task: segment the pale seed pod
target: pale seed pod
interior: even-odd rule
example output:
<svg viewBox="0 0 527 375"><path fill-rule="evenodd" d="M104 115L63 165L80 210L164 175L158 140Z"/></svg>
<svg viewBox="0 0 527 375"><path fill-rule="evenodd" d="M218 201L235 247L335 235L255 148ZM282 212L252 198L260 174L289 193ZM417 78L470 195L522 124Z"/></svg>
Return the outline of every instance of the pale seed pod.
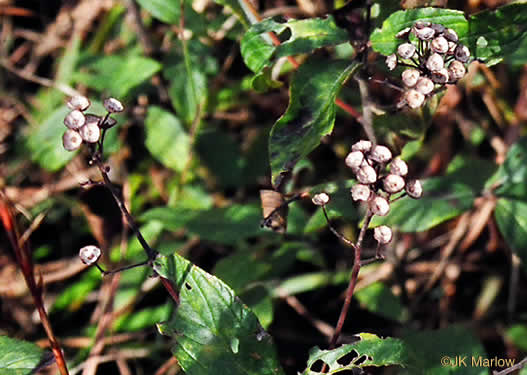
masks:
<svg viewBox="0 0 527 375"><path fill-rule="evenodd" d="M431 25L431 23L427 21L416 21L413 26L416 30L422 29L426 27L430 27Z"/></svg>
<svg viewBox="0 0 527 375"><path fill-rule="evenodd" d="M92 245L88 245L80 249L79 253L79 257L82 262L87 265L91 265L96 263L100 257L101 255L101 249L96 246Z"/></svg>
<svg viewBox="0 0 527 375"><path fill-rule="evenodd" d="M401 176L406 176L408 172L408 166L406 162L399 157L395 157L390 164L390 173Z"/></svg>
<svg viewBox="0 0 527 375"><path fill-rule="evenodd" d="M366 184L366 185L375 183L377 180L377 174L374 168L369 165L366 162L366 164L362 166L357 170L356 175L358 181L362 184Z"/></svg>
<svg viewBox="0 0 527 375"><path fill-rule="evenodd" d="M98 124L101 118L102 117L100 117L96 115L90 114L86 114L85 116L86 122L85 120L85 124L88 124L93 123Z"/></svg>
<svg viewBox="0 0 527 375"><path fill-rule="evenodd" d="M390 150L385 146L380 145L376 145L372 150L369 156L369 159L375 162L382 163L386 163L390 161L392 157L392 154Z"/></svg>
<svg viewBox="0 0 527 375"><path fill-rule="evenodd" d="M408 182L407 181L405 188L405 190L410 197L416 199L422 198L421 197L423 193L422 183L418 180L412 180Z"/></svg>
<svg viewBox="0 0 527 375"><path fill-rule="evenodd" d="M376 196L370 201L369 206L371 212L375 215L381 216L385 216L389 213L390 209L390 205L386 199L380 196Z"/></svg>
<svg viewBox="0 0 527 375"><path fill-rule="evenodd" d="M457 34L453 29L447 28L448 29L444 30L443 35L449 41L457 43L457 42L459 39Z"/></svg>
<svg viewBox="0 0 527 375"><path fill-rule="evenodd" d="M104 100L103 104L105 108L108 112L113 113L121 112L125 109L124 108L123 104L117 99L113 98L108 98Z"/></svg>
<svg viewBox="0 0 527 375"><path fill-rule="evenodd" d="M81 145L83 140L82 139L79 133L75 130L71 129L67 129L65 133L63 134L62 141L64 149L68 151L74 151L78 149Z"/></svg>
<svg viewBox="0 0 527 375"><path fill-rule="evenodd" d="M324 206L329 202L330 198L328 194L324 193L318 193L320 194L315 194L312 199L312 203L315 205L320 206Z"/></svg>
<svg viewBox="0 0 527 375"><path fill-rule="evenodd" d="M449 41L448 44L448 48L447 55L454 55L455 50L457 46L457 43Z"/></svg>
<svg viewBox="0 0 527 375"><path fill-rule="evenodd" d="M368 201L372 193L370 189L367 185L361 184L356 184L351 188L351 192L352 198L355 201Z"/></svg>
<svg viewBox="0 0 527 375"><path fill-rule="evenodd" d="M411 29L412 28L408 27L404 29L403 29L396 34L395 37L399 39L408 39L409 35L411 31Z"/></svg>
<svg viewBox="0 0 527 375"><path fill-rule="evenodd" d="M448 82L449 78L449 73L447 69L443 68L443 69L431 73L431 75L432 81L438 84L444 84Z"/></svg>
<svg viewBox="0 0 527 375"><path fill-rule="evenodd" d="M431 79L430 79L426 77L420 77L415 86L415 90L416 90L424 95L427 95L431 93L434 89L434 84Z"/></svg>
<svg viewBox="0 0 527 375"><path fill-rule="evenodd" d="M365 140L361 140L352 145L351 149L354 151L368 152L371 150L372 144L370 141Z"/></svg>
<svg viewBox="0 0 527 375"><path fill-rule="evenodd" d="M383 225L374 228L374 239L382 245L387 244L392 241L393 234L391 228L387 226Z"/></svg>
<svg viewBox="0 0 527 375"><path fill-rule="evenodd" d="M98 123L91 122L86 124L81 128L79 129L79 133L83 140L88 143L97 143L100 137L100 129L98 125Z"/></svg>
<svg viewBox="0 0 527 375"><path fill-rule="evenodd" d="M420 76L420 72L416 69L411 68L404 70L402 73L402 80L406 87L413 87L417 82Z"/></svg>
<svg viewBox="0 0 527 375"><path fill-rule="evenodd" d="M413 57L416 51L416 47L413 44L409 43L404 43L400 45L399 45L397 49L397 53L401 58L405 59L409 59Z"/></svg>
<svg viewBox="0 0 527 375"><path fill-rule="evenodd" d="M450 81L454 82L464 77L466 73L466 69L463 63L459 61L455 60L450 63L448 70L449 76Z"/></svg>
<svg viewBox="0 0 527 375"><path fill-rule="evenodd" d="M345 160L345 164L354 171L358 169L361 165L364 160L364 156L363 152L359 151L351 151L347 156Z"/></svg>
<svg viewBox="0 0 527 375"><path fill-rule="evenodd" d="M405 94L405 98L406 102L410 108L415 109L419 107L424 103L425 97L424 95L416 90L412 89L409 89Z"/></svg>
<svg viewBox="0 0 527 375"><path fill-rule="evenodd" d="M389 174L383 179L383 183L384 191L391 194L396 193L400 191L404 188L405 184L405 183L404 179L400 176L395 174Z"/></svg>
<svg viewBox="0 0 527 375"><path fill-rule="evenodd" d="M443 33L444 32L446 28L441 24L431 24L430 27L435 31L436 35L439 35Z"/></svg>
<svg viewBox="0 0 527 375"><path fill-rule="evenodd" d="M423 27L425 28L415 30L415 34L418 39L425 40L425 41L430 40L435 36L435 31L430 27Z"/></svg>
<svg viewBox="0 0 527 375"><path fill-rule="evenodd" d="M436 53L443 54L447 53L449 48L448 41L442 36L440 36L433 39L430 45L431 50Z"/></svg>
<svg viewBox="0 0 527 375"><path fill-rule="evenodd" d="M81 111L77 110L73 110L66 116L64 120L64 124L70 129L71 129L75 130L80 128L84 125L86 120L84 115Z"/></svg>
<svg viewBox="0 0 527 375"><path fill-rule="evenodd" d="M90 106L90 102L89 99L81 95L77 95L70 98L70 99L67 103L67 105L70 109L75 110L84 111Z"/></svg>
<svg viewBox="0 0 527 375"><path fill-rule="evenodd" d="M428 59L427 58L426 66L431 72L435 72L440 70L444 68L444 62L443 58L440 54L436 53L432 53L434 54L430 55Z"/></svg>
<svg viewBox="0 0 527 375"><path fill-rule="evenodd" d="M392 54L388 56L387 57L385 61L385 62L389 70L391 71L395 69L397 65L397 58L396 54Z"/></svg>
<svg viewBox="0 0 527 375"><path fill-rule="evenodd" d="M465 63L469 60L470 56L470 51L467 46L460 44L458 44L454 52L455 59L463 63Z"/></svg>

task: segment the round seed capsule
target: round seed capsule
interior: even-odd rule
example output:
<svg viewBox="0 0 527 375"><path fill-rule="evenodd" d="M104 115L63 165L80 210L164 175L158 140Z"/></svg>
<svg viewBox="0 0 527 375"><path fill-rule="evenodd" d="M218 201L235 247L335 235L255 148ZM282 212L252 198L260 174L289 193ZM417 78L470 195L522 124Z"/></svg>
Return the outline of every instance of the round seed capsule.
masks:
<svg viewBox="0 0 527 375"><path fill-rule="evenodd" d="M416 90L424 95L427 95L433 91L434 87L434 83L429 78L425 77L420 77L415 86Z"/></svg>
<svg viewBox="0 0 527 375"><path fill-rule="evenodd" d="M435 35L435 30L430 27L423 27L425 28L417 29L415 30L415 34L418 39L425 40L431 40Z"/></svg>
<svg viewBox="0 0 527 375"><path fill-rule="evenodd" d="M459 61L455 60L450 63L450 64L448 68L449 77L450 81L454 81L454 82L464 77L466 73L466 69L463 63Z"/></svg>
<svg viewBox="0 0 527 375"><path fill-rule="evenodd" d="M439 84L444 84L448 82L449 78L449 73L447 69L444 68L438 71L432 72L431 77L432 77L432 81Z"/></svg>
<svg viewBox="0 0 527 375"><path fill-rule="evenodd" d="M113 113L121 112L125 109L124 108L123 104L118 100L114 98L108 98L104 100L103 104L105 108L108 112Z"/></svg>
<svg viewBox="0 0 527 375"><path fill-rule="evenodd" d="M418 199L422 196L423 192L422 185L420 181L418 180L412 180L406 183L405 190L410 197L416 199Z"/></svg>
<svg viewBox="0 0 527 375"><path fill-rule="evenodd" d="M388 174L383 180L383 184L384 190L388 193L396 193L400 191L404 188L405 183L404 179L400 176L395 174Z"/></svg>
<svg viewBox="0 0 527 375"><path fill-rule="evenodd" d="M80 135L76 130L68 129L67 129L65 133L63 135L62 140L64 149L68 151L74 151L78 149L81 145L83 140L82 139Z"/></svg>
<svg viewBox="0 0 527 375"><path fill-rule="evenodd" d="M376 145L372 150L370 156L369 154L369 159L376 162L381 163L386 163L390 161L392 157L392 154L390 150L385 146L380 145Z"/></svg>
<svg viewBox="0 0 527 375"><path fill-rule="evenodd" d="M444 30L443 35L447 40L453 42L457 42L458 40L459 39L457 34L453 29L447 28L448 29Z"/></svg>
<svg viewBox="0 0 527 375"><path fill-rule="evenodd" d="M409 43L404 43L400 45L399 45L397 49L397 53L401 58L405 59L409 59L414 56L415 52L416 52L416 48L413 44Z"/></svg>
<svg viewBox="0 0 527 375"><path fill-rule="evenodd" d="M70 109L75 110L83 111L87 109L90 105L90 103L89 99L81 95L76 95L78 96L73 96L67 103L67 105Z"/></svg>
<svg viewBox="0 0 527 375"><path fill-rule="evenodd" d="M402 80L406 87L413 87L417 82L420 76L420 72L416 69L411 68L404 70L402 74Z"/></svg>
<svg viewBox="0 0 527 375"><path fill-rule="evenodd" d="M430 27L431 25L431 23L427 21L416 21L413 26L414 26L415 29L422 29L426 27Z"/></svg>
<svg viewBox="0 0 527 375"><path fill-rule="evenodd" d="M397 58L396 54L392 54L388 56L387 57L385 61L385 62L389 70L391 71L395 69L397 65Z"/></svg>
<svg viewBox="0 0 527 375"><path fill-rule="evenodd" d="M354 170L358 169L361 165L364 159L364 156L363 152L359 151L351 151L347 156L345 160L345 164L350 168Z"/></svg>
<svg viewBox="0 0 527 375"><path fill-rule="evenodd" d="M82 127L85 123L85 116L81 111L77 110L73 110L66 116L64 120L64 124L70 129L78 129Z"/></svg>
<svg viewBox="0 0 527 375"><path fill-rule="evenodd" d="M445 30L445 26L444 26L440 24L431 24L430 27L435 31L436 35L438 35L442 34Z"/></svg>
<svg viewBox="0 0 527 375"><path fill-rule="evenodd" d="M79 129L79 133L83 140L88 143L95 143L99 140L100 136L100 129L97 122L93 122L85 124L82 128Z"/></svg>
<svg viewBox="0 0 527 375"><path fill-rule="evenodd" d="M374 168L367 164L366 164L361 167L360 167L356 173L357 180L362 184L372 184L376 182L377 180L377 174Z"/></svg>
<svg viewBox="0 0 527 375"><path fill-rule="evenodd" d="M394 158L390 164L390 173L401 176L406 176L408 172L408 167L406 162L397 156L396 158Z"/></svg>
<svg viewBox="0 0 527 375"><path fill-rule="evenodd" d="M88 245L80 249L79 253L79 257L83 263L87 265L91 265L97 262L101 255L101 249L96 246L92 245Z"/></svg>
<svg viewBox="0 0 527 375"><path fill-rule="evenodd" d="M438 71L444 68L444 61L442 56L441 55L437 53L433 53L427 60L426 65L427 69L428 69L432 72Z"/></svg>
<svg viewBox="0 0 527 375"><path fill-rule="evenodd" d="M351 192L352 198L355 201L368 201L372 193L370 189L367 185L360 184L356 184L351 188Z"/></svg>
<svg viewBox="0 0 527 375"><path fill-rule="evenodd" d="M374 228L374 236L375 240L379 242L381 245L386 244L388 244L392 239L393 234L391 229L388 226L382 225L381 226Z"/></svg>
<svg viewBox="0 0 527 375"><path fill-rule="evenodd" d="M454 55L454 52L457 46L457 43L449 41L448 44L448 48L447 55Z"/></svg>
<svg viewBox="0 0 527 375"><path fill-rule="evenodd" d="M118 122L114 119L110 117L109 117L99 126L103 129L108 129L116 125L117 123Z"/></svg>
<svg viewBox="0 0 527 375"><path fill-rule="evenodd" d="M315 205L319 206L323 206L327 204L328 203L330 199L328 194L324 193L318 193L320 194L315 194L312 199L312 203Z"/></svg>
<svg viewBox="0 0 527 375"><path fill-rule="evenodd" d="M370 206L369 204L370 209L374 215L382 216L386 216L389 212L390 211L390 207L388 201L384 198L380 196L375 196L370 202Z"/></svg>
<svg viewBox="0 0 527 375"><path fill-rule="evenodd" d="M365 140L361 140L352 145L352 151L357 151L368 152L371 150L372 144L370 141Z"/></svg>
<svg viewBox="0 0 527 375"><path fill-rule="evenodd" d="M470 56L470 52L467 46L460 44L458 44L454 52L455 59L463 63L465 63L469 60Z"/></svg>
<svg viewBox="0 0 527 375"><path fill-rule="evenodd" d="M424 95L416 90L412 89L409 89L405 94L405 98L406 102L410 108L415 109L419 107L424 103L425 97Z"/></svg>
<svg viewBox="0 0 527 375"><path fill-rule="evenodd" d="M447 53L449 48L448 42L447 39L442 36L440 36L433 39L430 46L432 51L436 53L443 54Z"/></svg>

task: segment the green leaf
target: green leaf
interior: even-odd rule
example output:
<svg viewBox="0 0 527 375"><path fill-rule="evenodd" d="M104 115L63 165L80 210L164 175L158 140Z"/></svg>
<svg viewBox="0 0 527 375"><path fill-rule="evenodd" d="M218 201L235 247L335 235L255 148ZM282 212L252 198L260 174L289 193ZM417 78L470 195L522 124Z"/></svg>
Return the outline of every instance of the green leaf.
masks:
<svg viewBox="0 0 527 375"><path fill-rule="evenodd" d="M294 76L290 88L290 101L286 113L276 122L271 131L269 142L269 152L272 175L272 182L275 187L279 185L280 175L289 172L300 159L306 156L319 145L321 138L325 135L330 134L333 128L336 112L335 99L343 83L359 68L360 64L342 60L330 61L313 57L303 63Z"/></svg>
<svg viewBox="0 0 527 375"><path fill-rule="evenodd" d="M146 138L145 143L147 148L155 158L167 167L175 170L179 172L183 170L186 164L190 154L190 139L176 116L156 106L150 106L145 120L146 134Z"/></svg>
<svg viewBox="0 0 527 375"><path fill-rule="evenodd" d="M302 375L315 375L322 374L318 371L311 368L317 361L321 361L329 366L327 374L334 374L341 371L370 366L380 366L399 365L405 367L409 363L407 350L404 344L400 339L390 338L383 339L371 333L358 333L359 340L352 344L344 345L336 349L330 350L321 350L317 347L310 351L306 369ZM343 357L351 353L355 356L347 364L341 364Z"/></svg>
<svg viewBox="0 0 527 375"><path fill-rule="evenodd" d="M249 25L257 22L257 19L253 12L248 7L247 3L243 0L213 0L217 3L221 5L230 9L238 18L242 24L246 27L250 26Z"/></svg>
<svg viewBox="0 0 527 375"><path fill-rule="evenodd" d="M138 3L151 14L155 18L165 23L179 26L180 22L181 8L181 0L138 0ZM185 1L184 8L185 27L191 30L195 34L201 35L205 33L207 24L203 16L194 10L191 5L192 1Z"/></svg>
<svg viewBox="0 0 527 375"><path fill-rule="evenodd" d="M197 116L199 105L206 101L208 91L207 82L207 78L204 72L200 69L199 65L191 65L191 76L188 73L183 62L170 69L170 80L169 95L173 106L178 116L187 124L191 124Z"/></svg>
<svg viewBox="0 0 527 375"><path fill-rule="evenodd" d="M152 59L138 56L119 56L114 55L96 58L84 67L88 69L88 73L77 73L75 76L77 81L98 90L107 92L107 94L121 99L127 96L131 90L141 84L155 74L161 69L161 64Z"/></svg>
<svg viewBox="0 0 527 375"><path fill-rule="evenodd" d="M383 317L397 321L403 322L408 319L408 311L404 309L399 297L394 295L390 288L381 282L376 282L363 289L356 292L355 296L363 307L372 312Z"/></svg>
<svg viewBox="0 0 527 375"><path fill-rule="evenodd" d="M173 337L175 342L172 352L187 375L208 375L212 373L220 375L283 374L275 353L275 349L270 336L263 330L256 317L236 296L232 290L219 279L205 272L178 255L159 257L156 261L154 267L159 274L172 282L179 292L180 303L169 322L158 324L159 333Z"/></svg>
<svg viewBox="0 0 527 375"><path fill-rule="evenodd" d="M50 364L54 358L52 354L49 352L32 343L20 340L10 338L6 336L0 336L0 371L2 375L27 375L34 374L39 368Z"/></svg>
<svg viewBox="0 0 527 375"><path fill-rule="evenodd" d="M487 182L485 186L486 189L493 189L496 196L514 198L526 200L527 198L527 188L525 182L527 179L527 137L523 137L510 147L504 162Z"/></svg>
<svg viewBox="0 0 527 375"><path fill-rule="evenodd" d="M31 160L38 163L41 167L53 172L62 168L75 156L76 152L69 152L65 150L62 144L62 136L66 129L63 123L65 117L70 110L65 106L57 109L37 127L33 127L27 139L26 144L30 152Z"/></svg>
<svg viewBox="0 0 527 375"><path fill-rule="evenodd" d="M467 45L475 57L482 60L488 65L492 65L499 62L503 59L517 51L519 46L527 39L527 3L514 3L500 7L495 10L486 10L470 16L469 21L469 33L463 38L460 37L462 43Z"/></svg>
<svg viewBox="0 0 527 375"><path fill-rule="evenodd" d="M519 257L522 261L523 266L527 269L527 202L516 200L502 198L497 201L494 213L497 225L505 240L510 247Z"/></svg>
<svg viewBox="0 0 527 375"><path fill-rule="evenodd" d="M419 8L417 9L404 10L395 12L384 21L381 28L375 29L370 38L371 44L374 50L386 56L395 52L399 44L403 43L403 40L396 38L395 35L404 28L410 27L417 21L427 21L441 24L456 31L459 37L462 38L468 33L469 26L463 12L451 9L431 8Z"/></svg>
<svg viewBox="0 0 527 375"><path fill-rule="evenodd" d="M332 16L325 18L313 18L302 20L290 20L286 22L278 22L278 17L266 19L252 26L246 33L241 41L241 53L246 64L253 72L257 73L270 64L272 59L277 59L281 57L310 52L318 48L326 46L339 44L347 42L349 37L347 32L336 25ZM266 33L273 32L279 35L287 30L290 32L290 37L275 47Z"/></svg>
<svg viewBox="0 0 527 375"><path fill-rule="evenodd" d="M515 324L507 329L505 335L508 341L512 342L517 348L523 351L527 351L527 325L523 324Z"/></svg>
<svg viewBox="0 0 527 375"><path fill-rule="evenodd" d="M208 210L196 210L181 208L160 207L148 211L142 215L141 220L159 220L168 230L179 230L183 228L192 234L198 235L201 239L226 244L232 244L250 237L265 233L260 227L261 216L260 207L253 205L234 205L224 208L215 208Z"/></svg>

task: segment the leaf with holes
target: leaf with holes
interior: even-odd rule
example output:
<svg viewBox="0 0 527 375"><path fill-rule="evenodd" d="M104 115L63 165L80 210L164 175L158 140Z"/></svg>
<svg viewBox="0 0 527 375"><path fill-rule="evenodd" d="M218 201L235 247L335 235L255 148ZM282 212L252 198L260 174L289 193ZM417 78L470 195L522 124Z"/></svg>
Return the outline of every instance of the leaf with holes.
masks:
<svg viewBox="0 0 527 375"><path fill-rule="evenodd" d="M172 352L187 375L207 375L212 373L220 375L283 374L276 356L275 347L269 334L264 331L253 312L237 298L232 290L219 279L209 274L178 255L160 256L153 265L158 274L171 281L179 292L180 302L170 321L158 324L159 333L175 338L175 343Z"/></svg>
<svg viewBox="0 0 527 375"><path fill-rule="evenodd" d="M317 347L311 350L306 369L302 375L310 375L321 374L319 364L323 363L327 364L328 368L327 374L334 374L341 371L370 366L384 366L397 365L407 367L409 362L407 349L403 341L395 338L389 338L383 339L371 333L358 333L359 340L352 344L343 345L338 348L331 350L321 350Z"/></svg>
<svg viewBox="0 0 527 375"><path fill-rule="evenodd" d="M325 19L319 18L314 18L302 20L290 20L287 22L278 22L278 18L272 18L266 19L252 26L246 33L242 39L240 48L244 60L246 64L253 72L258 73L265 67L269 65L275 60L281 57L311 52L316 49L326 46L339 44L347 42L349 38L347 32L336 25L334 20L331 16ZM277 46L273 45L268 33L273 32L278 35L283 33L288 30L291 34L289 38Z"/></svg>
<svg viewBox="0 0 527 375"><path fill-rule="evenodd" d="M460 38L464 37L468 31L468 22L463 12L449 9L431 8L419 8L395 12L384 21L381 28L375 29L370 38L372 48L376 51L386 56L395 52L399 44L403 43L403 40L395 37L398 32L413 25L417 21L426 21L441 24L447 27L455 30Z"/></svg>
<svg viewBox="0 0 527 375"><path fill-rule="evenodd" d="M520 258L525 268L527 268L527 202L516 200L503 198L498 200L495 210L495 217L497 225L505 240L511 248Z"/></svg>
<svg viewBox="0 0 527 375"><path fill-rule="evenodd" d="M290 101L286 112L275 124L270 132L269 145L269 153L272 175L272 182L275 187L280 184L281 176L290 171L299 160L307 155L318 146L322 137L332 132L336 113L335 99L343 83L359 68L360 64L343 60L330 61L316 57L312 57L305 62L294 75L290 88Z"/></svg>
<svg viewBox="0 0 527 375"><path fill-rule="evenodd" d="M54 359L53 355L49 352L32 343L24 341L13 339L6 336L0 336L0 371L2 375L28 375L36 373L40 367L42 368L52 363Z"/></svg>

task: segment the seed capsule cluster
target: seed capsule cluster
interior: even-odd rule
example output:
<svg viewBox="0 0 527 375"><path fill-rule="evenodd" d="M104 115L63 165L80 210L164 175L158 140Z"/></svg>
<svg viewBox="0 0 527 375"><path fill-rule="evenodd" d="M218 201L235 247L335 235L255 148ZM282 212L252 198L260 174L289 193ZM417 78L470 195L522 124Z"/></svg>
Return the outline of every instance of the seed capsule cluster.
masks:
<svg viewBox="0 0 527 375"><path fill-rule="evenodd" d="M407 105L411 108L417 108L423 105L427 97L431 95L446 84L454 84L466 75L466 64L470 59L470 52L467 46L460 43L457 33L452 29L446 28L442 25L419 21L411 27L406 28L397 33L396 37L406 41L398 46L397 53L391 55L386 58L386 64L389 70L393 70L399 65L407 67L402 73L401 77L405 88L405 92L399 106Z"/></svg>
<svg viewBox="0 0 527 375"><path fill-rule="evenodd" d="M122 112L125 108L120 101L114 98L109 98L105 100L103 104L108 113L107 115L103 117L92 114L86 114L85 112L90 106L90 102L85 96L75 96L68 101L67 105L72 111L65 117L64 122L67 129L62 138L64 148L68 151L75 151L81 146L83 142L88 143L97 143L101 136L101 130L110 128L116 124L116 120L108 116L112 113Z"/></svg>

